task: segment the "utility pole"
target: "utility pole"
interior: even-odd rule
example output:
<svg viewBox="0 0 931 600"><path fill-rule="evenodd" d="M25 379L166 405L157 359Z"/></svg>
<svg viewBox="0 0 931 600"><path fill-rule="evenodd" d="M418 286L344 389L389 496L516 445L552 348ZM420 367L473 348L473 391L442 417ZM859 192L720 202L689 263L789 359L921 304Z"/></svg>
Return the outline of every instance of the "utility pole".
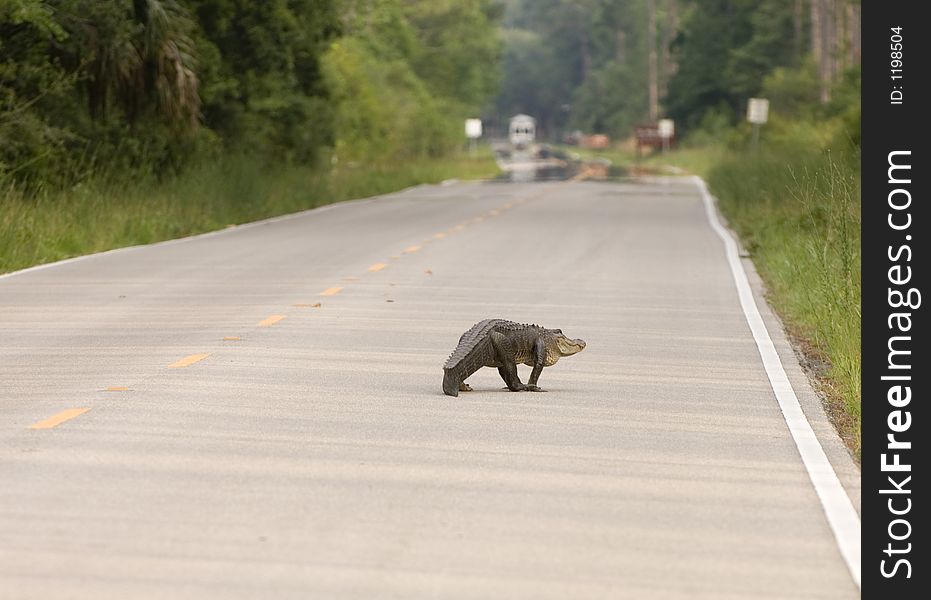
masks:
<svg viewBox="0 0 931 600"><path fill-rule="evenodd" d="M649 115L651 123L657 120L659 112L658 101L658 65L656 43L657 28L655 0L648 0L648 25L647 34L648 56Z"/></svg>

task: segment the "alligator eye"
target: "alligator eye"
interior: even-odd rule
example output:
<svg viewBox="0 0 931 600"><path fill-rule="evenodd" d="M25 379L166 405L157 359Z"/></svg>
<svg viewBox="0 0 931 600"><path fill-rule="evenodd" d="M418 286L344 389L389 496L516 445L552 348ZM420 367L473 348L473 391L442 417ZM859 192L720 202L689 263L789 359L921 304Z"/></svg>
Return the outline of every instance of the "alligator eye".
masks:
<svg viewBox="0 0 931 600"><path fill-rule="evenodd" d="M557 329L556 332L558 334L562 334L563 332L562 333L561 329Z"/></svg>

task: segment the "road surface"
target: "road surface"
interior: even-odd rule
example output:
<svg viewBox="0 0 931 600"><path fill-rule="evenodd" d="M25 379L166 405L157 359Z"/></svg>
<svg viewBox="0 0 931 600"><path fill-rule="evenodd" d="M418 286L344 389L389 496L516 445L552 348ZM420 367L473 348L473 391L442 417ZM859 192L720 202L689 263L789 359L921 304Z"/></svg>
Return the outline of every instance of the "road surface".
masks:
<svg viewBox="0 0 931 600"><path fill-rule="evenodd" d="M0 598L855 598L859 594L776 399L740 304L721 238L712 230L695 182L684 179L617 182L471 183L421 187L375 199L352 202L191 239L117 251L0 278ZM587 349L544 371L539 383L548 393L507 393L494 369L484 369L468 380L476 391L451 398L441 394L442 364L466 328L489 316L538 323L586 340ZM858 472L833 432L757 288L764 320L810 422L854 506L859 506Z"/></svg>

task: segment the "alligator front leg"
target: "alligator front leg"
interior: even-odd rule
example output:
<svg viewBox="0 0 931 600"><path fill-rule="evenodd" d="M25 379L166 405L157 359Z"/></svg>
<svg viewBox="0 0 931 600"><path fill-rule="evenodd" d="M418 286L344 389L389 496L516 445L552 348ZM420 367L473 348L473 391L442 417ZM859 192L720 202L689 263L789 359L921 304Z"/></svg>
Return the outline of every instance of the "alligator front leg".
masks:
<svg viewBox="0 0 931 600"><path fill-rule="evenodd" d="M539 377L545 365L546 353L545 341L543 337L539 337L535 342L534 351L534 366L528 381L528 390L541 392L546 391L536 386Z"/></svg>

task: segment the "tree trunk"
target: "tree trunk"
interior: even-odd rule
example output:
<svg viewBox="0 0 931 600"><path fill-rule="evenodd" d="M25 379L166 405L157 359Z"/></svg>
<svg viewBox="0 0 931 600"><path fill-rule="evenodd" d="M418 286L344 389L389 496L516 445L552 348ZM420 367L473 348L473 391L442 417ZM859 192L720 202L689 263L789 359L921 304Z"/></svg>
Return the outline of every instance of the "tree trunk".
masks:
<svg viewBox="0 0 931 600"><path fill-rule="evenodd" d="M647 33L648 55L648 82L649 104L649 117L651 121L655 121L658 117L659 113L658 98L658 74L656 42L656 23L655 0L648 0L647 4L648 10L648 24Z"/></svg>
<svg viewBox="0 0 931 600"><path fill-rule="evenodd" d="M861 57L860 38L860 5L853 2L847 3L848 48L848 61L851 66L859 65Z"/></svg>
<svg viewBox="0 0 931 600"><path fill-rule="evenodd" d="M580 77L581 75L580 82L585 82L588 78L591 68L592 59L589 44L588 32L583 23L580 22L579 36L580 52Z"/></svg>
<svg viewBox="0 0 931 600"><path fill-rule="evenodd" d="M660 97L665 97L668 83L675 71L675 65L672 58L670 47L674 35L678 29L678 9L677 0L666 0L665 15L665 21L661 43L660 76Z"/></svg>
<svg viewBox="0 0 931 600"><path fill-rule="evenodd" d="M800 63L803 55L803 24L804 0L794 0L793 7L793 12L794 50L796 62Z"/></svg>
<svg viewBox="0 0 931 600"><path fill-rule="evenodd" d="M616 50L615 54L617 62L622 65L626 65L626 58L627 54L626 49L626 33L624 30L619 28L615 33L615 38Z"/></svg>
<svg viewBox="0 0 931 600"><path fill-rule="evenodd" d="M832 82L838 81L840 75L846 68L847 53L845 48L847 25L845 20L846 16L845 4L850 0L831 0L833 7L833 12L831 36L832 58Z"/></svg>
<svg viewBox="0 0 931 600"><path fill-rule="evenodd" d="M821 10L821 0L810 0L810 39L812 55L816 65L820 67L822 54Z"/></svg>
<svg viewBox="0 0 931 600"><path fill-rule="evenodd" d="M819 95L821 104L830 101L830 57L832 50L828 43L828 22L831 12L826 4L831 0L811 0L811 23L812 51L818 74L820 91Z"/></svg>

